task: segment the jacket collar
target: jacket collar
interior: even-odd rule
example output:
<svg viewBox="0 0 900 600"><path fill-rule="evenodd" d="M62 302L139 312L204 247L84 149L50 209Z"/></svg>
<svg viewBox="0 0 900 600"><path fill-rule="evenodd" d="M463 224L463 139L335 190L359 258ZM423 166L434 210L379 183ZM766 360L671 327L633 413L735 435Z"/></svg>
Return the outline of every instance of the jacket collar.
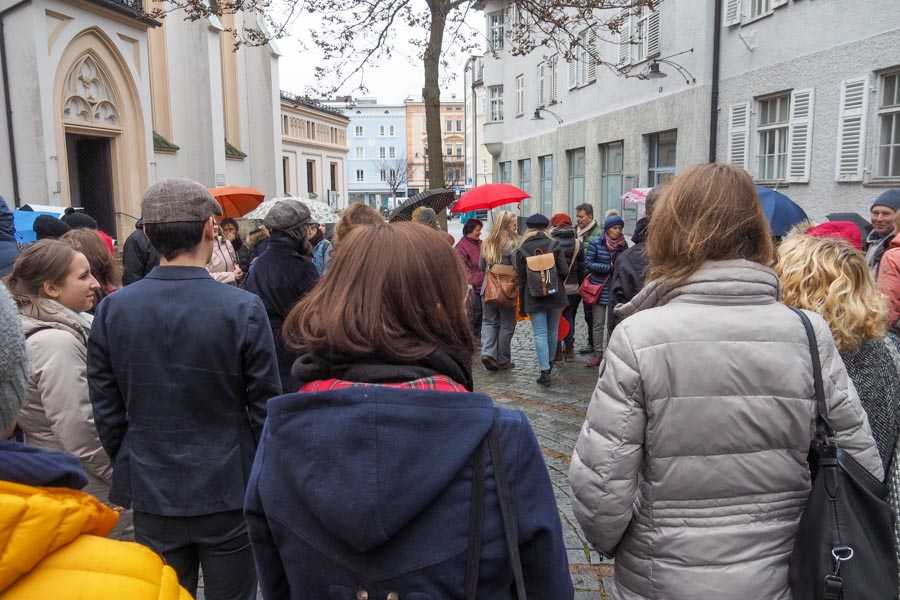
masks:
<svg viewBox="0 0 900 600"><path fill-rule="evenodd" d="M720 305L772 304L778 301L779 294L778 279L773 270L760 264L742 259L720 261L708 261L696 272L682 282L673 284L663 280L653 280L630 302L615 309L616 315L625 318L639 311L678 302Z"/></svg>
<svg viewBox="0 0 900 600"><path fill-rule="evenodd" d="M76 313L58 302L47 298L40 298L33 300L27 304L20 306L19 310L22 316L22 322L23 330L27 335L41 329L55 329L67 331L71 333L85 345L89 335L92 319L90 315Z"/></svg>
<svg viewBox="0 0 900 600"><path fill-rule="evenodd" d="M212 279L206 269L202 267L172 266L158 266L153 268L145 278L151 279L168 280Z"/></svg>
<svg viewBox="0 0 900 600"><path fill-rule="evenodd" d="M590 224L586 228L582 229L581 227L577 227L577 237L582 238L588 235L591 235L593 231L599 224L593 219Z"/></svg>

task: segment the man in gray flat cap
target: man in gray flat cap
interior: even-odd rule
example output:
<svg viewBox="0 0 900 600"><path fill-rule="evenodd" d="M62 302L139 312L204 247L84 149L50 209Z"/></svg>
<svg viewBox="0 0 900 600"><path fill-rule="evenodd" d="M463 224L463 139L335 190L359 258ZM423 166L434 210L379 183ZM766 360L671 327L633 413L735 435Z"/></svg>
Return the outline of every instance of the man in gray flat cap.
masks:
<svg viewBox="0 0 900 600"><path fill-rule="evenodd" d="M265 305L275 340L281 379L284 390L292 392L298 390L298 382L291 377L291 368L297 355L289 350L282 341L281 331L283 322L294 305L317 284L319 276L311 257L312 251L309 238L318 228L311 220L310 211L303 203L293 200L282 200L274 205L264 219L264 224L270 232L268 248L252 263L245 285L247 290L259 296Z"/></svg>
<svg viewBox="0 0 900 600"><path fill-rule="evenodd" d="M255 569L242 510L245 487L270 398L281 393L274 342L263 302L251 293L214 281L205 269L212 252L215 220L222 210L203 185L186 179L166 179L150 187L143 197L142 212L144 231L160 257L160 265L136 282L107 297L97 308L88 346L88 380L95 422L101 440L114 465L111 501L134 509L135 538L161 554L178 574L180 583L195 596L200 566L204 574L205 597L211 600L248 600L256 597Z"/></svg>

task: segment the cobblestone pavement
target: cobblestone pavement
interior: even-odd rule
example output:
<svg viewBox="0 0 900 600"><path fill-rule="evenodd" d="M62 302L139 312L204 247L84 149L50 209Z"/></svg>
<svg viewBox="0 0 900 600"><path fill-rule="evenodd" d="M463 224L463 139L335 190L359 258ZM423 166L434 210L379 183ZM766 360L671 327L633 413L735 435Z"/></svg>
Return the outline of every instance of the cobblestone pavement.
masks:
<svg viewBox="0 0 900 600"><path fill-rule="evenodd" d="M546 389L535 382L539 373L529 322L520 322L512 343L512 355L516 368L510 371L488 372L477 359L474 366L475 391L487 393L499 404L523 410L528 417L540 443L553 486L563 528L570 569L578 600L608 598L604 588L611 586L612 562L600 560L598 554L591 549L574 517L571 505L571 492L567 477L571 454L585 417L587 407L597 379L598 370L585 367L586 358L578 355L571 361L554 368L552 386ZM576 350L585 345L586 332L583 318L580 311L576 321Z"/></svg>

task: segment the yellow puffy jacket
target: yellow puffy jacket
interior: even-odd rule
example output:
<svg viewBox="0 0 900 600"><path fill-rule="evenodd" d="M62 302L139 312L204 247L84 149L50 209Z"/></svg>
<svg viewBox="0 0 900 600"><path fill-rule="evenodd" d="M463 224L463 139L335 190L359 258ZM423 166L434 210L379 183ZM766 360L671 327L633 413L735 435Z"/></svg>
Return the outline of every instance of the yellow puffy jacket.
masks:
<svg viewBox="0 0 900 600"><path fill-rule="evenodd" d="M175 571L164 563L152 550L139 544L103 538L114 526L118 518L117 513L89 494L64 488L34 487L0 480L0 596L5 600L105 600L190 600L191 596L179 585Z"/></svg>

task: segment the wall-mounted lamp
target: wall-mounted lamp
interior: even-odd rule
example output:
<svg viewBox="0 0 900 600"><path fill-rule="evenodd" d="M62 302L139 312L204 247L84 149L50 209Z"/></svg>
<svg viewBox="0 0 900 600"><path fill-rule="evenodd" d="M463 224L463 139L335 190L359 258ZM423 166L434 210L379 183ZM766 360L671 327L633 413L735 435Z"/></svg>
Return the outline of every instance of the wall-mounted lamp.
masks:
<svg viewBox="0 0 900 600"><path fill-rule="evenodd" d="M648 65L647 70L637 75L638 79L645 80L650 80L666 78L668 75L661 68L662 64L670 66L682 76L686 84L691 85L696 83L696 79L688 69L675 61L672 58L688 53L693 54L693 47L691 49L665 57L656 59L652 59Z"/></svg>
<svg viewBox="0 0 900 600"><path fill-rule="evenodd" d="M535 109L532 120L545 120L541 115L542 111L548 113L555 117L559 125L563 123L563 119L554 112L549 109L543 107L539 107Z"/></svg>

